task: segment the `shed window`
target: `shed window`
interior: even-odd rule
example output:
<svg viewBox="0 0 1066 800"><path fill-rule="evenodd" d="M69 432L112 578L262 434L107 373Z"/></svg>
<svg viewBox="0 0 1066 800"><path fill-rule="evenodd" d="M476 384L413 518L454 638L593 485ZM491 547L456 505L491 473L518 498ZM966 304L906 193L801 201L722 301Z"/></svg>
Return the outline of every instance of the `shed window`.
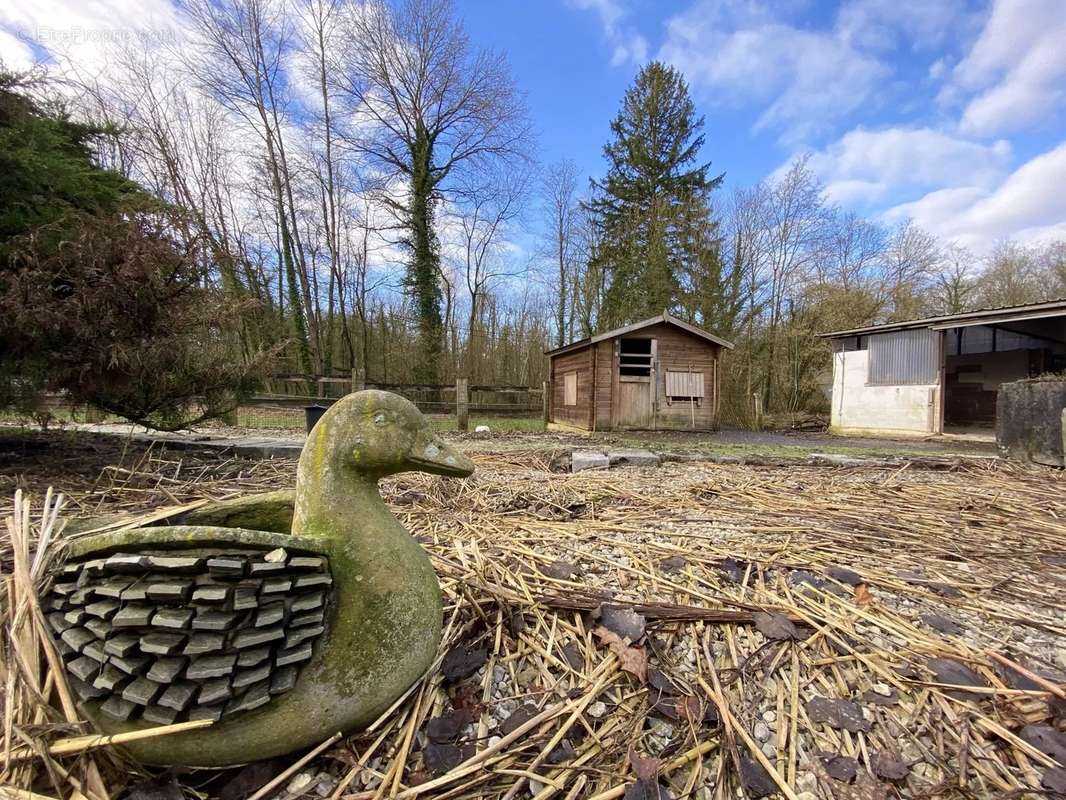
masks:
<svg viewBox="0 0 1066 800"><path fill-rule="evenodd" d="M670 401L681 401L700 400L705 397L704 388L704 374L700 372L681 372L667 371L665 375L666 395Z"/></svg>
<svg viewBox="0 0 1066 800"><path fill-rule="evenodd" d="M939 378L940 360L938 335L927 328L875 334L869 337L869 370L868 383L872 385L927 385L937 383Z"/></svg>
<svg viewBox="0 0 1066 800"><path fill-rule="evenodd" d="M620 342L619 355L619 374L625 376L650 376L652 359L652 338L622 338Z"/></svg>
<svg viewBox="0 0 1066 800"><path fill-rule="evenodd" d="M569 372L564 375L564 406L577 406L577 372Z"/></svg>

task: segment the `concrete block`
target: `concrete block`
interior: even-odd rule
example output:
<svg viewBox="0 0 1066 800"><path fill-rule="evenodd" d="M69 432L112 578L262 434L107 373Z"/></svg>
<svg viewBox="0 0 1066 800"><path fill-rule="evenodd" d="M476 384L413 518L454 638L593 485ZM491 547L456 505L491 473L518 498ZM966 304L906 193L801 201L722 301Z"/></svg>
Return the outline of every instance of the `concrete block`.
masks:
<svg viewBox="0 0 1066 800"><path fill-rule="evenodd" d="M571 455L571 472L578 472L591 469L607 469L610 465L610 461L606 453L597 451L583 450L574 450Z"/></svg>
<svg viewBox="0 0 1066 800"><path fill-rule="evenodd" d="M661 456L649 450L639 449L623 449L625 450L609 451L607 455L611 466L659 466L662 462Z"/></svg>

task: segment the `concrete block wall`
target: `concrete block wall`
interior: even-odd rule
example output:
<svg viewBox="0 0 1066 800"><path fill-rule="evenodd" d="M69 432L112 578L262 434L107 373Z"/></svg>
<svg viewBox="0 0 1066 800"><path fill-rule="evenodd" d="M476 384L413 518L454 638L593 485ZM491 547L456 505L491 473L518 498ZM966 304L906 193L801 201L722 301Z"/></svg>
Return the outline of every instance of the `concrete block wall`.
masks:
<svg viewBox="0 0 1066 800"><path fill-rule="evenodd" d="M837 433L924 435L934 433L939 416L938 399L938 385L876 386L868 385L868 350L834 353L831 427Z"/></svg>

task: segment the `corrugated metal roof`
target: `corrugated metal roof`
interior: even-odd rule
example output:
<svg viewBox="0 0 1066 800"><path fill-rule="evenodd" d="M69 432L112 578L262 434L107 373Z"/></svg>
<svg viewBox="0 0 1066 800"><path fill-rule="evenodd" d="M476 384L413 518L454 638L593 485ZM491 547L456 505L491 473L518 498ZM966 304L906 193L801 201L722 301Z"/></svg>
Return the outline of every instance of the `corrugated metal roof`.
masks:
<svg viewBox="0 0 1066 800"><path fill-rule="evenodd" d="M1066 316L1066 298L1041 303L1015 306L1007 306L979 309L974 311L864 327L818 334L822 338L833 338L923 328L940 329L1047 317Z"/></svg>
<svg viewBox="0 0 1066 800"><path fill-rule="evenodd" d="M547 356L553 356L579 349L596 343L634 332L653 325L665 323L679 328L693 335L729 349L734 349L734 344L698 327L685 322L672 316L666 312L654 317L564 345L544 352Z"/></svg>

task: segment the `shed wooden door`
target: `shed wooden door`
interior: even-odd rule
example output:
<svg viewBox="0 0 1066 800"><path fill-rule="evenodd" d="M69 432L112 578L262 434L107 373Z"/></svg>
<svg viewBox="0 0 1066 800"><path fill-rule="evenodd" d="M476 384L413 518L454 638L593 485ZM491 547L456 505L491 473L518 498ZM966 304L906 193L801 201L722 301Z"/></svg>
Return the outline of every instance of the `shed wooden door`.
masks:
<svg viewBox="0 0 1066 800"><path fill-rule="evenodd" d="M618 414L618 426L626 428L648 429L652 427L652 382L650 377L636 376L620 376L619 381Z"/></svg>

